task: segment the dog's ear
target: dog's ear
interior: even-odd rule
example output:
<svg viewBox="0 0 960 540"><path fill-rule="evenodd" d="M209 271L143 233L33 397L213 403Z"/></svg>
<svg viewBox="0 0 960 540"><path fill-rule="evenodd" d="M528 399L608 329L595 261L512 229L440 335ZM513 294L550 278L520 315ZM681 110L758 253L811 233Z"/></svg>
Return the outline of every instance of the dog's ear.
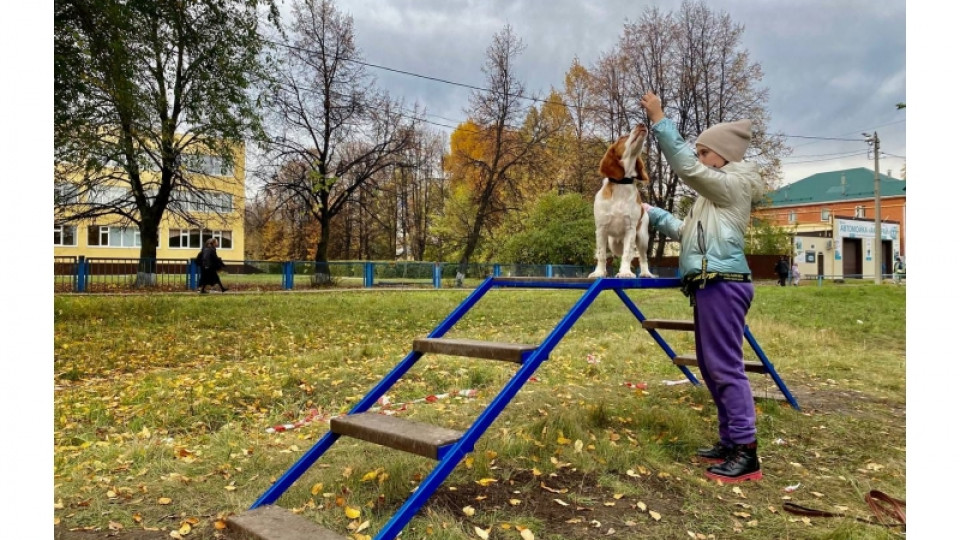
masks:
<svg viewBox="0 0 960 540"><path fill-rule="evenodd" d="M642 157L637 159L636 170L638 171L638 175L642 183L649 183L650 180L647 169L645 165L645 156L640 156Z"/></svg>
<svg viewBox="0 0 960 540"><path fill-rule="evenodd" d="M619 138L615 143L610 146L602 159L600 163L599 170L600 174L607 178L620 179L624 178L625 172L621 160L623 153L623 149L625 144L626 136Z"/></svg>

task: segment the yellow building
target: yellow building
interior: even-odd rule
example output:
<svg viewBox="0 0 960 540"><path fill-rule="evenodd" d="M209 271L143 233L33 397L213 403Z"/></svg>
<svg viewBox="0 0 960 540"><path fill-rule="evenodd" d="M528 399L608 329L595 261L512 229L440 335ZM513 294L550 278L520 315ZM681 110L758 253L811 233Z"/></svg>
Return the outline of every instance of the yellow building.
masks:
<svg viewBox="0 0 960 540"><path fill-rule="evenodd" d="M219 256L227 261L244 259L244 229L245 174L244 145L236 146L233 166L226 166L219 156L196 154L185 155L183 160L194 191L175 190L160 225L156 259L190 259L196 256L202 245L208 238L215 237L220 241ZM88 258L138 258L140 254L140 234L136 225L123 220L122 216L112 215L74 223L54 225L54 256L84 256ZM90 199L104 204L130 196L129 186L122 181L112 186L100 187L83 194L78 194L78 187L68 182L55 183L55 198L65 198L69 202L82 203ZM193 217L201 226L191 224L170 210L174 205ZM148 185L151 180L159 181L159 171L144 170L142 174L144 183Z"/></svg>

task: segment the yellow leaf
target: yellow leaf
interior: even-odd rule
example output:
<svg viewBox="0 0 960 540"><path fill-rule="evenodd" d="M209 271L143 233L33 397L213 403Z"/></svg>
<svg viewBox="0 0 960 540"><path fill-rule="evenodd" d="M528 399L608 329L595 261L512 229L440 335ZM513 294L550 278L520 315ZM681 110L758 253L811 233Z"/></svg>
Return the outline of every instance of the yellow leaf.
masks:
<svg viewBox="0 0 960 540"><path fill-rule="evenodd" d="M485 530L475 526L474 528L475 532L480 538L484 540L488 540L489 538L489 529Z"/></svg>
<svg viewBox="0 0 960 540"><path fill-rule="evenodd" d="M538 468L534 467L532 470L533 477L534 476L541 476L542 474L542 473Z"/></svg>
<svg viewBox="0 0 960 540"><path fill-rule="evenodd" d="M619 500L624 496L622 493L615 493L613 496L614 499Z"/></svg>
<svg viewBox="0 0 960 540"><path fill-rule="evenodd" d="M346 516L350 519L356 519L361 515L361 511L355 508L350 507L346 506L344 510Z"/></svg>
<svg viewBox="0 0 960 540"><path fill-rule="evenodd" d="M311 490L311 494L315 496L320 493L323 489L324 485L323 483L317 483L312 486Z"/></svg>
<svg viewBox="0 0 960 540"><path fill-rule="evenodd" d="M495 459L498 455L497 451L487 450L485 454L488 460L490 460Z"/></svg>
<svg viewBox="0 0 960 540"><path fill-rule="evenodd" d="M645 511L647 510L647 506L644 502L640 501L638 501L637 504L637 508L641 511Z"/></svg>
<svg viewBox="0 0 960 540"><path fill-rule="evenodd" d="M529 529L525 529L521 531L521 537L525 540L534 540L535 536L533 532Z"/></svg>
<svg viewBox="0 0 960 540"><path fill-rule="evenodd" d="M657 512L651 510L650 512L649 510L649 514L654 520L659 521L661 520L661 515Z"/></svg>
<svg viewBox="0 0 960 540"><path fill-rule="evenodd" d="M571 443L572 441L569 439L565 438L563 432L559 430L558 434L557 443L561 445L566 445Z"/></svg>
<svg viewBox="0 0 960 540"><path fill-rule="evenodd" d="M579 439L577 440L576 440L574 444L575 452L577 453L581 453L583 448L583 442Z"/></svg>
<svg viewBox="0 0 960 540"><path fill-rule="evenodd" d="M475 509L471 506L467 506L462 508L462 512L466 515L471 517L475 515Z"/></svg>
<svg viewBox="0 0 960 540"><path fill-rule="evenodd" d="M177 531L171 531L169 534L170 537L178 540L182 540L183 536Z"/></svg>
<svg viewBox="0 0 960 540"><path fill-rule="evenodd" d="M475 482L484 487L486 487L493 483L497 482L497 479L491 478L484 478L477 481Z"/></svg>
<svg viewBox="0 0 960 540"><path fill-rule="evenodd" d="M508 501L510 505L515 506L521 504L522 501L518 499L509 499L509 501Z"/></svg>
<svg viewBox="0 0 960 540"><path fill-rule="evenodd" d="M217 520L214 524L215 529L218 530L223 530L227 528L227 525L225 521L221 520Z"/></svg>
<svg viewBox="0 0 960 540"><path fill-rule="evenodd" d="M361 482L364 482L371 481L377 478L377 477L382 471L382 469L376 469L378 470L368 472L361 478Z"/></svg>
<svg viewBox="0 0 960 540"><path fill-rule="evenodd" d="M157 501L158 504L163 505L169 505L172 501L173 500L167 497L160 497Z"/></svg>
<svg viewBox="0 0 960 540"><path fill-rule="evenodd" d="M559 499L553 499L553 501L562 506L569 506L569 503Z"/></svg>
<svg viewBox="0 0 960 540"><path fill-rule="evenodd" d="M360 524L357 528L355 532L359 532L366 529L370 526L370 522L367 520Z"/></svg>
<svg viewBox="0 0 960 540"><path fill-rule="evenodd" d="M181 535L189 535L192 529L191 525L188 523L184 522L181 526L178 531Z"/></svg>

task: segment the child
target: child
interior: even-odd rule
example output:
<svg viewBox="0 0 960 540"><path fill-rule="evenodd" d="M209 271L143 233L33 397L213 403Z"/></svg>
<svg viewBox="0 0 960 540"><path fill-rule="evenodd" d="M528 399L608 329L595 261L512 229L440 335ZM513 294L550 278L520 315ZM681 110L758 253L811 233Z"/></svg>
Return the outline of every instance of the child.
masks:
<svg viewBox="0 0 960 540"><path fill-rule="evenodd" d="M665 117L660 98L651 92L640 99L648 114L652 131L672 170L699 195L685 220L681 221L667 211L644 204L650 215L651 225L663 234L681 242L680 265L683 293L689 297L694 310L696 354L701 374L718 409L719 441L713 447L697 450L697 456L717 464L706 469L706 477L724 482L762 479L757 450L754 403L742 356L745 317L754 296L751 274L744 255L744 237L750 218L751 203L762 195L764 187L756 165L742 161L750 139L751 120L717 124L704 131L696 140L696 154L680 136L673 122Z"/></svg>
<svg viewBox="0 0 960 540"><path fill-rule="evenodd" d="M791 272L794 286L799 286L801 276L798 263L795 259L791 268Z"/></svg>

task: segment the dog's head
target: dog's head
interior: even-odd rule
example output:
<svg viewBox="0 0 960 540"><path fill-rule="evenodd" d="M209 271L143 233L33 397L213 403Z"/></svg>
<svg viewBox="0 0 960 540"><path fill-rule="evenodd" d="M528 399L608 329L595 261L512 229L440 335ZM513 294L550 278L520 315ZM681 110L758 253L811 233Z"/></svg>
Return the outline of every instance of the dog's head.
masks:
<svg viewBox="0 0 960 540"><path fill-rule="evenodd" d="M642 146L647 134L647 127L641 124L634 128L629 135L622 136L614 143L608 149L600 163L599 172L605 177L619 180L626 177L637 178L644 182L650 182L641 154Z"/></svg>

